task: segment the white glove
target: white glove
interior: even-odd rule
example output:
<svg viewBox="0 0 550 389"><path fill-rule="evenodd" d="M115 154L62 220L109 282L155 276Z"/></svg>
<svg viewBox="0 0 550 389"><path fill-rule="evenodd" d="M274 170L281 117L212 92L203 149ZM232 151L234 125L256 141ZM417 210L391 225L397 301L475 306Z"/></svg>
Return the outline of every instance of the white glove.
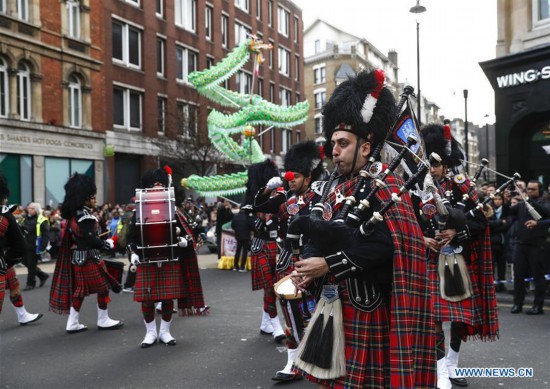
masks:
<svg viewBox="0 0 550 389"><path fill-rule="evenodd" d="M277 176L272 178L271 178L266 185L267 189L272 190L282 186L283 183L281 178Z"/></svg>
<svg viewBox="0 0 550 389"><path fill-rule="evenodd" d="M133 253L132 253L130 257L130 260L131 264L136 266L140 263L139 256L137 254Z"/></svg>
<svg viewBox="0 0 550 389"><path fill-rule="evenodd" d="M179 247L184 248L188 246L188 240L186 238L182 237L178 237L178 243Z"/></svg>
<svg viewBox="0 0 550 389"><path fill-rule="evenodd" d="M106 242L109 246L110 249L113 249L114 247L114 241L111 239L107 239Z"/></svg>

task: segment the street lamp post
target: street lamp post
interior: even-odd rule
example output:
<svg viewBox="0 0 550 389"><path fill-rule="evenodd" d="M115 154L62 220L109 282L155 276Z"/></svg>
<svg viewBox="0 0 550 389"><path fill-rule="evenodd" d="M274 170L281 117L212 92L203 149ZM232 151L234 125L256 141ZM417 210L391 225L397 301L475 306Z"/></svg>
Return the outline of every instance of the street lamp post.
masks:
<svg viewBox="0 0 550 389"><path fill-rule="evenodd" d="M417 18L416 22L417 30L416 28L417 48L417 115L418 125L421 126L421 102L420 79L420 60L419 37L419 22ZM410 8L409 12L413 13L417 15L426 11L425 7L420 5L419 2L421 0L417 0L416 5Z"/></svg>
<svg viewBox="0 0 550 389"><path fill-rule="evenodd" d="M465 128L465 136L464 140L465 146L464 144L466 156L466 161L469 161L469 158L468 129L467 106L468 90L464 88L463 92L465 104L465 124L464 122ZM468 167L467 166L467 171L469 171Z"/></svg>

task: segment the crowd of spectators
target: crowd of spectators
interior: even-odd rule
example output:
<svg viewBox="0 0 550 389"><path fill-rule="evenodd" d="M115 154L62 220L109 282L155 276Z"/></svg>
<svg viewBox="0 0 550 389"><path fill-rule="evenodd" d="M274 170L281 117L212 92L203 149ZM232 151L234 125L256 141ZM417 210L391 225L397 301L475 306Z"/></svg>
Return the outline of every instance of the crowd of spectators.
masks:
<svg viewBox="0 0 550 389"><path fill-rule="evenodd" d="M482 184L479 189L479 194L482 199L493 194L491 205L493 212L489 217L491 246L496 280L495 287L497 292L503 292L508 291L514 294L516 309L521 311L519 307L523 305L522 286L513 285L514 271L524 274L528 277L541 279L545 274L550 274L550 234L547 226L548 218L543 212L541 220L535 223L526 211L519 212L524 206L526 200L543 210L550 210L550 184L545 191L543 187L537 180L530 180L527 184L523 181L518 181L513 189L507 188L504 192L495 194L497 186L493 183ZM521 254L525 246L534 247L543 254L534 256L540 260L527 259ZM536 242L529 240L532 234L536 238ZM547 296L550 289L546 287ZM510 284L510 290L506 286Z"/></svg>

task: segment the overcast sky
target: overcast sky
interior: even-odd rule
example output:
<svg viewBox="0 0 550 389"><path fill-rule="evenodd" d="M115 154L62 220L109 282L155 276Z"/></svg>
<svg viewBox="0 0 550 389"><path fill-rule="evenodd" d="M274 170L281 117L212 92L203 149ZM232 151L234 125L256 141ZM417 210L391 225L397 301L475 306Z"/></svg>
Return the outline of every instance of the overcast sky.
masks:
<svg viewBox="0 0 550 389"><path fill-rule="evenodd" d="M468 120L480 125L494 122L494 96L493 89L478 63L495 58L497 33L496 18L496 0L420 0L420 4L428 10L419 16L420 26L420 50L421 92L424 97L440 106L440 113L449 118L464 118L464 103L463 90L468 88ZM345 31L366 39L386 55L389 49L394 49L398 52L399 82L408 82L417 89L416 24L416 16L408 11L416 4L416 0L293 0L303 11L304 26L307 28L316 18L322 19Z"/></svg>

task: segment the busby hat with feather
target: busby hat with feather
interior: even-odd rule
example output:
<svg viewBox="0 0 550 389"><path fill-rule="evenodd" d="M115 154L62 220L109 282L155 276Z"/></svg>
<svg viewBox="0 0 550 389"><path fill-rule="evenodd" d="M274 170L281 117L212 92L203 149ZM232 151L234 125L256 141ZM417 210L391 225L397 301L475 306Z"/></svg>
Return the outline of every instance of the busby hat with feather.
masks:
<svg viewBox="0 0 550 389"><path fill-rule="evenodd" d="M75 213L77 209L83 206L86 202L88 200L97 193L97 188L95 184L95 180L93 178L83 174L76 173L70 177L64 187L65 191L65 196L61 208L61 213L64 219L70 219Z"/></svg>
<svg viewBox="0 0 550 389"><path fill-rule="evenodd" d="M287 172L297 172L302 174L307 177L312 177L312 181L318 180L323 172L322 159L321 151L318 145L313 141L306 141L294 145L289 149L285 156L284 167Z"/></svg>
<svg viewBox="0 0 550 389"><path fill-rule="evenodd" d="M245 204L253 204L254 197L260 188L266 185L269 180L274 177L279 176L279 173L273 161L267 158L265 161L258 163L253 164L249 166L248 171L248 179L246 185L245 200Z"/></svg>
<svg viewBox="0 0 550 389"><path fill-rule="evenodd" d="M395 113L396 105L392 92L384 86L385 74L383 70L377 69L373 71L363 71L338 85L330 98L323 108L323 125L326 139L325 152L329 157L332 153L331 139L334 131L349 131L361 138L370 141L373 149L380 143L384 141Z"/></svg>
<svg viewBox="0 0 550 389"><path fill-rule="evenodd" d="M459 142L452 136L450 125L430 124L424 127L421 131L425 146L428 155L435 151L442 159L442 162L450 168L459 166L464 158L464 155L461 150Z"/></svg>
<svg viewBox="0 0 550 389"><path fill-rule="evenodd" d="M166 166L162 169L155 169L149 170L145 172L141 179L142 188L152 188L157 183L161 183L165 188L171 186L171 179L172 171L170 167Z"/></svg>

